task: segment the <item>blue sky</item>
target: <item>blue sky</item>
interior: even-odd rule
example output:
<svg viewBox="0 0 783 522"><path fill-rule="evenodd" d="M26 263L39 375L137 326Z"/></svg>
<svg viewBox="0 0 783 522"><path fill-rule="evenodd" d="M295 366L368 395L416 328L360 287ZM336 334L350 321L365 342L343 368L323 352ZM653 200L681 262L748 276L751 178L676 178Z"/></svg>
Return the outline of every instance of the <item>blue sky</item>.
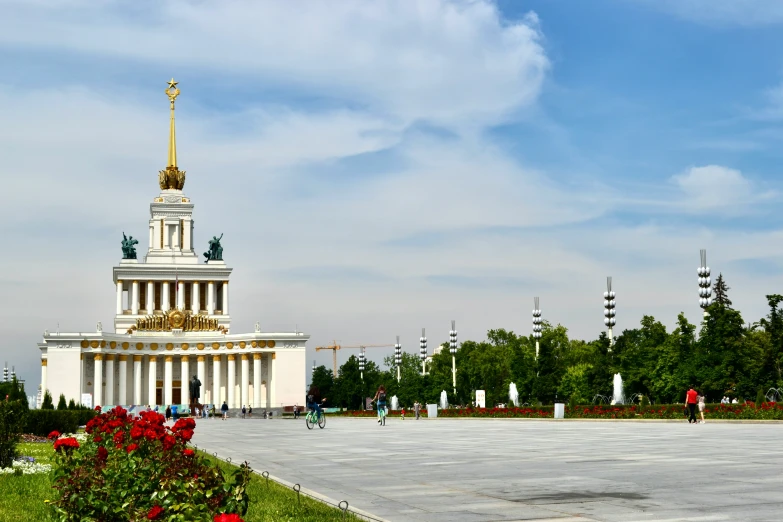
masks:
<svg viewBox="0 0 783 522"><path fill-rule="evenodd" d="M595 339L602 327L601 295L606 275L614 276L620 329L636 326L644 313L673 325L679 311L698 321L697 250L707 248L711 267L726 274L734 303L751 322L765 313L764 293L778 292L783 269L780 166L783 154L783 3L775 1L712 0L477 1L359 1L291 3L113 2L0 0L0 154L4 189L0 195L0 226L6 245L20 254L3 257L0 287L8 343L1 354L33 383L39 381L36 343L44 329L90 331L98 320L110 325L114 302L110 267L119 260L119 238L124 230L144 238L149 201L156 195L157 173L165 161L168 117L164 82L174 75L182 91L177 103L179 162L188 172L186 191L196 205L196 241L224 231L225 257L234 268L232 300L233 332L249 331L257 319L267 331L298 328L312 334L312 347L337 339L347 344L386 343L400 335L405 349L417 352L420 327L428 328L431 346L444 340L454 318L463 339L481 339L490 327L529 332L532 296L540 296L545 319L566 325L576 337ZM329 354L311 352L307 359L329 364Z"/></svg>

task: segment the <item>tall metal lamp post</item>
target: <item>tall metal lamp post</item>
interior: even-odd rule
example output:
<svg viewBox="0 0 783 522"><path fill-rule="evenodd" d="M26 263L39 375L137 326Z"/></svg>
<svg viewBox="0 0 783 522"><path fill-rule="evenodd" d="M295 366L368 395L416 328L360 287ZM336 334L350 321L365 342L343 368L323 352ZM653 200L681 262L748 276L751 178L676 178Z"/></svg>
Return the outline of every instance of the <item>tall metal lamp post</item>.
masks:
<svg viewBox="0 0 783 522"><path fill-rule="evenodd" d="M608 332L610 351L614 343L613 336L613 327L616 323L615 317L616 313L615 309L616 303L615 299L616 295L612 288L612 279L611 276L607 278L607 289L604 293L604 324L608 327Z"/></svg>
<svg viewBox="0 0 783 522"><path fill-rule="evenodd" d="M539 353L539 340L542 336L542 313L539 308L540 304L539 297L534 297L534 309L532 313L533 317L533 338L536 339L535 343L535 356L537 360Z"/></svg>
<svg viewBox="0 0 783 522"><path fill-rule="evenodd" d="M359 360L359 367L361 379L363 382L363 373L365 369L366 356L364 347L362 347L358 358Z"/></svg>
<svg viewBox="0 0 783 522"><path fill-rule="evenodd" d="M394 347L395 349L395 364L397 368L397 378L398 384L401 377L400 373L400 369L402 362L402 350L401 345L399 341L399 335L396 338L396 343Z"/></svg>
<svg viewBox="0 0 783 522"><path fill-rule="evenodd" d="M426 366L425 368L427 353L427 339L425 335L425 328L422 328L422 332L420 340L420 359L422 363L422 375L426 375Z"/></svg>
<svg viewBox="0 0 783 522"><path fill-rule="evenodd" d="M452 320L451 325L451 329L449 334L450 340L450 352L452 356L452 363L453 385L453 393L456 398L456 363L455 358L457 350L457 342L458 334L456 330L455 324L455 320Z"/></svg>
<svg viewBox="0 0 783 522"><path fill-rule="evenodd" d="M700 252L701 263L697 271L699 277L698 281L699 289L699 305L703 310L703 314L705 318L709 315L706 309L712 304L711 294L712 294L710 273L710 269L707 265L706 253L706 249L701 249Z"/></svg>

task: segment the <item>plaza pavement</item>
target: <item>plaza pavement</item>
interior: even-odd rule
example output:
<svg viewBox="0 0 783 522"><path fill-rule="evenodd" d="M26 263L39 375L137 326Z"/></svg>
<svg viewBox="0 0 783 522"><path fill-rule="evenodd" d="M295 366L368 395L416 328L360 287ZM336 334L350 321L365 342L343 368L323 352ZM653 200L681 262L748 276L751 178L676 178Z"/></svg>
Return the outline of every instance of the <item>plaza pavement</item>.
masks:
<svg viewBox="0 0 783 522"><path fill-rule="evenodd" d="M685 421L673 423L508 420L388 419L386 427L379 427L373 419L327 418L326 429L307 430L303 420L275 419L240 419L199 421L194 441L199 447L236 462L247 460L255 470L276 476L391 521L461 522L534 520L581 521L783 521L783 425L710 423L689 426Z"/></svg>

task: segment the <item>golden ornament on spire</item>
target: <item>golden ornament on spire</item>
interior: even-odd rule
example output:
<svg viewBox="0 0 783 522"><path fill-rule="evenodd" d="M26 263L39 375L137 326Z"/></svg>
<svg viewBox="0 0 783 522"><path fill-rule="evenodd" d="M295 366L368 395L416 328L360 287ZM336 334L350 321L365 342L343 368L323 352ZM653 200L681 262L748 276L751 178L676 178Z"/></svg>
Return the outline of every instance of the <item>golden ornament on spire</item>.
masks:
<svg viewBox="0 0 783 522"><path fill-rule="evenodd" d="M184 187L185 179L185 171L179 171L177 166L176 147L175 116L175 101L181 91L177 88L178 83L172 78L168 83L168 87L165 91L170 101L170 131L168 153L168 164L165 170L159 171L159 182L161 190L173 189L180 190Z"/></svg>

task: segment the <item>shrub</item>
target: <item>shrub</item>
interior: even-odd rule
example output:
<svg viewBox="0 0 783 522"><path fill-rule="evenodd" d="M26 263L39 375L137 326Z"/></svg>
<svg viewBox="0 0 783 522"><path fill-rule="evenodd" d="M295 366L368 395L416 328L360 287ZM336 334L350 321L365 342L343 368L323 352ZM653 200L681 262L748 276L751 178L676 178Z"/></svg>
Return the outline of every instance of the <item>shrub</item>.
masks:
<svg viewBox="0 0 783 522"><path fill-rule="evenodd" d="M58 467L55 473L54 486L59 498L51 504L61 520L101 520L124 521L158 520L177 521L211 521L220 514L238 515L222 519L236 520L248 510L246 487L250 479L251 469L245 464L224 476L221 468L211 465L186 445L193 435L196 424L191 418L179 419L171 429L164 426L164 416L155 412L142 412L141 417L134 420L119 406L107 413L96 416L86 425L87 439L80 444L76 440L62 439L56 441Z"/></svg>
<svg viewBox="0 0 783 522"><path fill-rule="evenodd" d="M11 467L13 461L16 456L16 446L20 439L20 435L24 424L27 404L26 401L5 399L0 400L0 468Z"/></svg>
<svg viewBox="0 0 783 522"><path fill-rule="evenodd" d="M79 426L86 425L89 420L96 416L96 412L88 409L76 410L42 410L29 410L24 427L24 432L41 436L45 436L54 431L58 431L64 433L72 433L76 432Z"/></svg>
<svg viewBox="0 0 783 522"><path fill-rule="evenodd" d="M762 407L766 399L765 395L762 389L760 388L757 393L756 400L756 407L758 408Z"/></svg>
<svg viewBox="0 0 783 522"><path fill-rule="evenodd" d="M53 410L54 408L52 399L51 395L48 390L46 390L42 401L41 409L44 410Z"/></svg>
<svg viewBox="0 0 783 522"><path fill-rule="evenodd" d="M68 410L76 410L77 408L74 399L70 399L70 400L67 407Z"/></svg>
<svg viewBox="0 0 783 522"><path fill-rule="evenodd" d="M61 394L57 405L57 410L65 410L67 409L67 405L66 400L64 394Z"/></svg>

